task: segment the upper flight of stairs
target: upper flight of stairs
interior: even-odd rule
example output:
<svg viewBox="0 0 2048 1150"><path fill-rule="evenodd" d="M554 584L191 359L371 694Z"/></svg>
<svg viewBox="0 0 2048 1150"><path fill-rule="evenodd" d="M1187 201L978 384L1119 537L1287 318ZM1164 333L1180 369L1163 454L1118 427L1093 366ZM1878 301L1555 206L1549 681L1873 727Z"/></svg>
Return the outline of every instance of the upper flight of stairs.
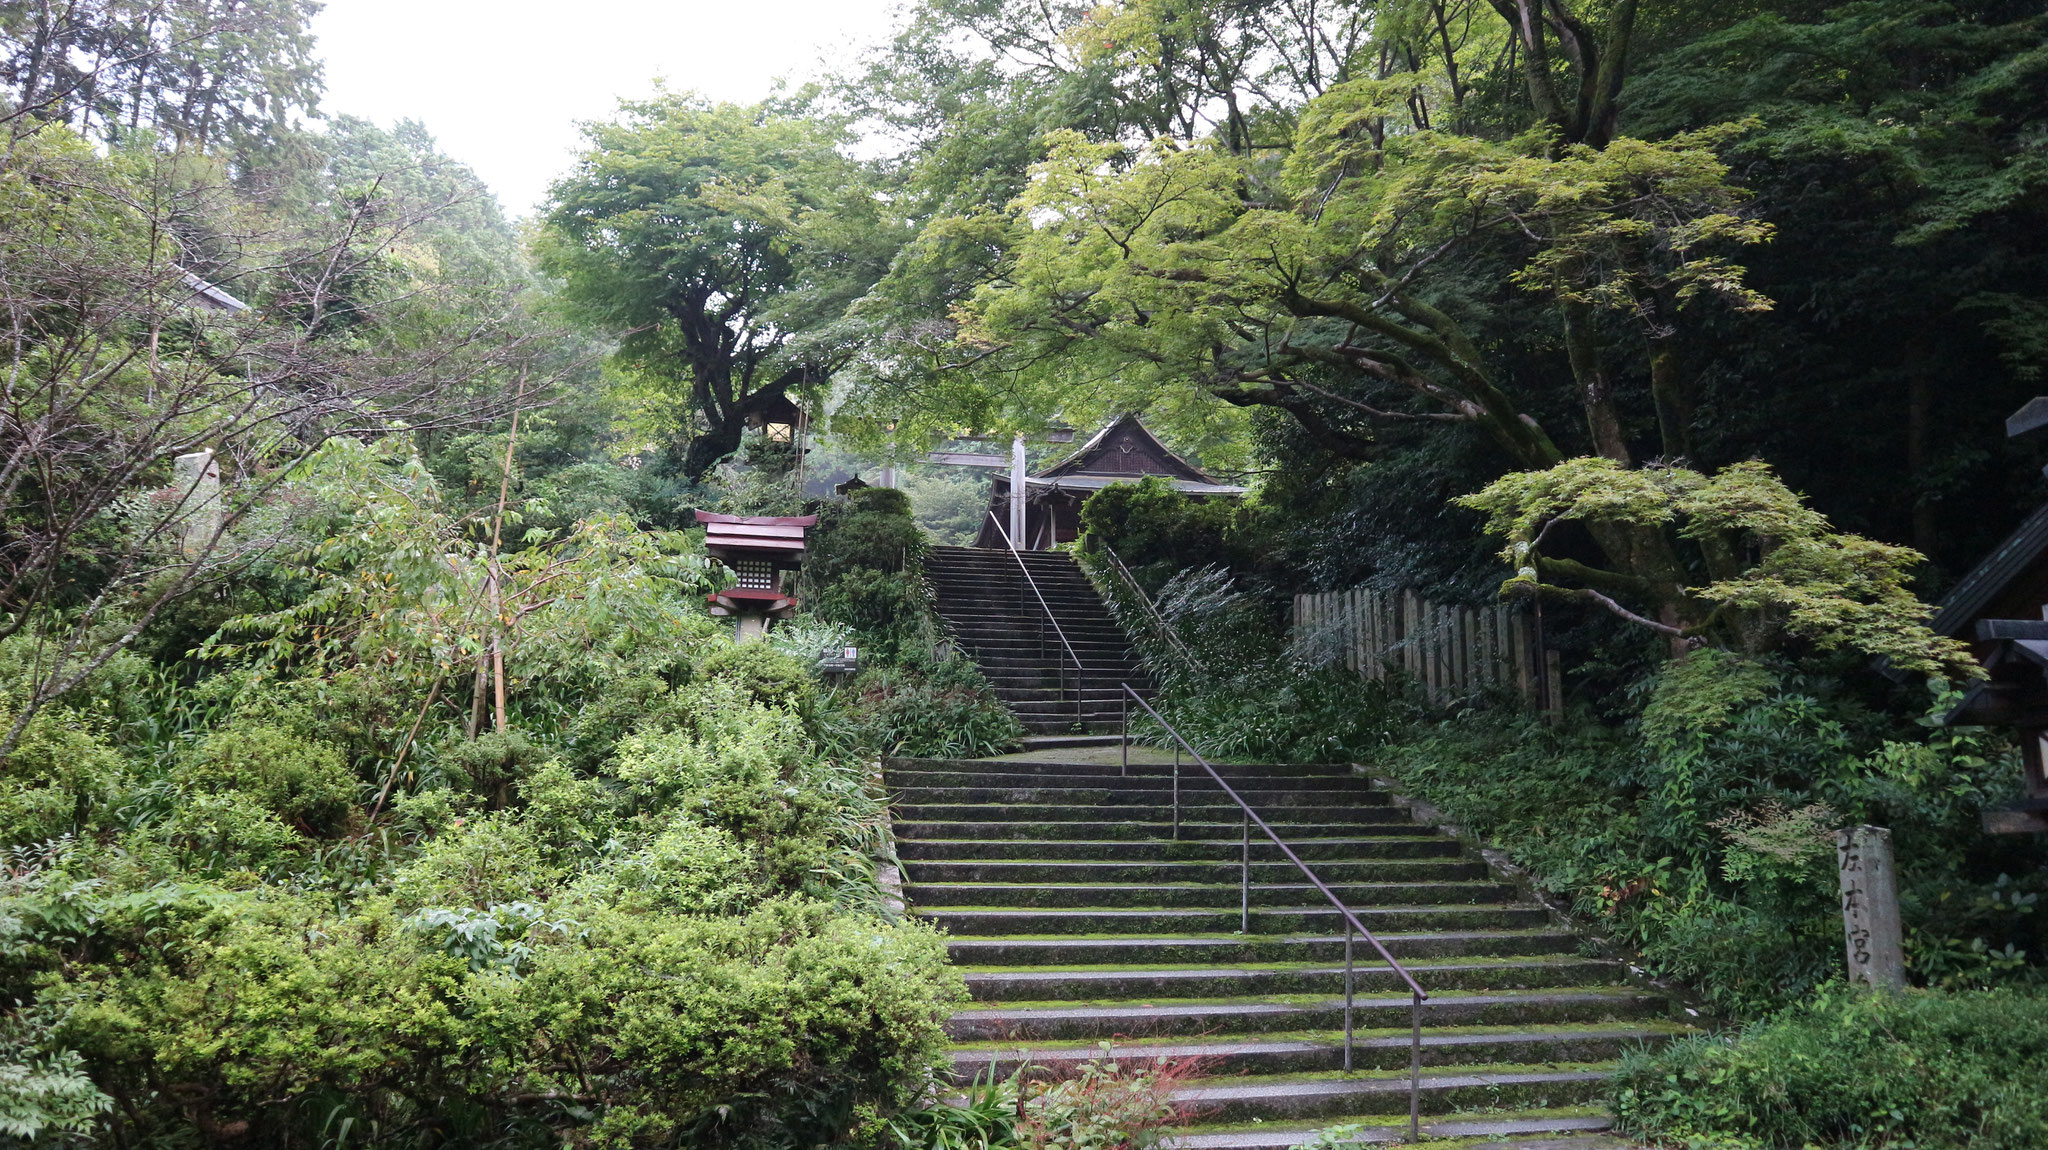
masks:
<svg viewBox="0 0 2048 1150"><path fill-rule="evenodd" d="M1357 946L1355 1071L1342 1069L1343 943L1339 917L1254 828L1249 934L1240 934L1239 817L1199 767L1183 766L1180 839L1170 837L1171 767L1011 760L892 760L885 772L909 909L943 928L976 1002L950 1020L956 1077L1058 1074L1113 1042L1116 1058L1195 1059L1196 1075L1177 1091L1191 1122L1174 1143L1188 1150L1289 1147L1322 1127L1351 1121L1373 1124L1367 1140L1396 1140L1407 1132L1410 996L1362 940ZM1625 1048L1680 1033L1669 999L1630 984L1618 963L1582 955L1579 942L1448 838L1408 820L1385 794L1340 766L1230 766L1219 770L1403 962L1432 997L1424 1004L1421 1101L1425 1135L1557 1138L1603 1129L1602 1079Z"/></svg>
<svg viewBox="0 0 2048 1150"><path fill-rule="evenodd" d="M1064 552L998 550L963 547L935 547L924 567L937 611L963 650L974 659L1000 697L1031 733L1117 729L1122 705L1121 682L1149 696L1151 685L1125 635L1073 558ZM1033 582L1086 672L1078 681L1056 631L1046 625ZM1030 571L1031 583L1019 568L1019 559Z"/></svg>

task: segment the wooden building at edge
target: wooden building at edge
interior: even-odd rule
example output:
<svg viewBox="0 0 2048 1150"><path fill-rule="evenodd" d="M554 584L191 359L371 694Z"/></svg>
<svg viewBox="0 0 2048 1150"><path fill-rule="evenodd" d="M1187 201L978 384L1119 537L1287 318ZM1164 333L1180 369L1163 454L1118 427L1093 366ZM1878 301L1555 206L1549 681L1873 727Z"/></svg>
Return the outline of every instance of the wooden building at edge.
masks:
<svg viewBox="0 0 2048 1150"><path fill-rule="evenodd" d="M1025 520L1023 536L1015 541L1020 550L1046 550L1078 538L1080 506L1091 494L1111 484L1158 476L1192 498L1235 498L1247 492L1245 487L1222 483L1166 448L1135 415L1125 414L1113 420L1070 455L1025 478ZM1003 549L1006 543L996 524L1006 521L1011 492L1011 476L999 473L994 478L988 515L984 517L975 546Z"/></svg>
<svg viewBox="0 0 2048 1150"><path fill-rule="evenodd" d="M2048 504L2044 504L1959 582L1941 602L1930 625L1938 634L1968 642L1989 677L1967 686L1959 703L1942 717L1945 723L1996 726L2012 730L2021 747L2025 773L2025 792L2020 802L2007 809L1985 812L1984 828L1992 833L2048 833L2048 755L2044 755L2044 738L2048 738Z"/></svg>

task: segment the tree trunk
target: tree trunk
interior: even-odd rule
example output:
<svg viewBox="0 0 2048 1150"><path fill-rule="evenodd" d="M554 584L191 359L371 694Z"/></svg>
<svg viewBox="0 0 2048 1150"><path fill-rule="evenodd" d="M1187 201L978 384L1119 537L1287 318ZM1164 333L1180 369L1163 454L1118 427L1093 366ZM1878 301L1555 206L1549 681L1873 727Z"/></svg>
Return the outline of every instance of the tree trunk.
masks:
<svg viewBox="0 0 2048 1150"><path fill-rule="evenodd" d="M1926 556L1933 557L1937 543L1937 522L1935 514L1930 442L1932 429L1933 386L1922 339L1916 341L1917 346L1908 361L1908 384L1906 461L1910 478L1908 489L1911 498L1910 523L1912 546Z"/></svg>
<svg viewBox="0 0 2048 1150"><path fill-rule="evenodd" d="M1562 305L1567 351L1594 449L1600 455L1628 467L1632 463L1625 434L1613 403L1613 380L1598 345L1592 308L1584 303L1568 302Z"/></svg>
<svg viewBox="0 0 2048 1150"><path fill-rule="evenodd" d="M1676 334L1650 337L1648 344L1651 389L1658 420L1663 457L1668 461L1680 459L1693 460L1697 458L1691 435L1692 413L1691 397L1683 371L1683 363Z"/></svg>

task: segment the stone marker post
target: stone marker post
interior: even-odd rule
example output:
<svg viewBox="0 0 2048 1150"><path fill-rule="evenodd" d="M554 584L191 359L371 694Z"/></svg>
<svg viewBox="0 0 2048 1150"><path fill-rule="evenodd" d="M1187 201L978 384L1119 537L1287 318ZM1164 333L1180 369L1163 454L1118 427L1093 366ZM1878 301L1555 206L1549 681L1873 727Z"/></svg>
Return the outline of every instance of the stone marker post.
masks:
<svg viewBox="0 0 2048 1150"><path fill-rule="evenodd" d="M1841 898L1850 981L1884 989L1899 989L1905 984L1901 925L1897 899L1893 851L1888 829L1862 825L1836 832Z"/></svg>
<svg viewBox="0 0 2048 1150"><path fill-rule="evenodd" d="M220 470L212 448L177 456L174 460L173 483L168 495L178 507L173 522L183 555L195 559L209 545L220 528L225 511L221 498Z"/></svg>

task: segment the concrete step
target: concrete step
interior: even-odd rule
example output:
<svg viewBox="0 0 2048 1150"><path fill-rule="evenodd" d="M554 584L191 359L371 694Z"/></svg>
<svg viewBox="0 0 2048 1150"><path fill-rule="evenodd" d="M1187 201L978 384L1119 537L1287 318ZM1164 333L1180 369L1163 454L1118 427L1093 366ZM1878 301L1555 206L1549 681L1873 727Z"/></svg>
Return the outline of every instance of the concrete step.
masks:
<svg viewBox="0 0 2048 1150"><path fill-rule="evenodd" d="M1200 1085L1173 1092L1169 1099L1201 1122L1223 1122L1377 1114L1407 1114L1410 1104L1410 1083L1407 1073L1264 1082L1258 1078L1228 1080L1228 1084ZM1509 1107L1558 1107L1593 1102L1603 1095L1605 1069L1566 1067L1540 1070L1507 1069L1460 1072L1446 1068L1423 1074L1420 1084L1420 1105L1424 1114L1446 1114L1465 1109Z"/></svg>
<svg viewBox="0 0 2048 1150"><path fill-rule="evenodd" d="M1082 683L1079 691L1070 674L1067 682L1059 684L1049 681L1040 684L992 683L992 691L1007 702L1019 705L1063 705L1071 710L1077 698L1089 712L1100 712L1121 718L1123 712L1119 705L1124 697L1120 687L1115 689L1097 686L1092 681Z"/></svg>
<svg viewBox="0 0 2048 1150"><path fill-rule="evenodd" d="M1234 905L1227 910L1152 908L1128 909L1094 907L1057 909L1002 907L917 908L917 915L957 936L1073 935L1078 934L1211 934L1235 932L1241 915ZM1549 911L1533 904L1444 904L1389 907L1352 907L1353 916L1376 935L1402 931L1459 931L1538 928L1549 924ZM1326 903L1316 906L1272 907L1253 906L1250 915L1251 936L1341 932L1343 924L1335 909Z"/></svg>
<svg viewBox="0 0 2048 1150"><path fill-rule="evenodd" d="M1205 1076L1312 1074L1344 1070L1345 1041L1341 1030L1289 1037L1115 1042L1106 1053L1100 1043L1031 1044L985 1043L955 1048L951 1056L953 1081L963 1085L991 1076L1003 1080L1021 1071L1026 1080L1047 1081L1070 1075L1082 1062L1106 1058L1135 1067L1193 1061L1202 1067ZM1682 1031L1675 1026L1652 1024L1583 1026L1572 1024L1541 1028L1493 1028L1467 1031L1436 1029L1424 1031L1418 1046L1423 1067L1605 1062L1617 1059L1627 1050L1665 1043ZM1355 1032L1351 1048L1353 1071L1405 1070L1411 1063L1411 1034L1404 1029Z"/></svg>
<svg viewBox="0 0 2048 1150"><path fill-rule="evenodd" d="M1150 1001L1157 998L1216 998L1308 994L1342 994L1346 975L1341 965L1291 964L1265 967L1129 967L1107 970L1018 969L965 971L968 990L978 1003L1114 1000ZM1567 988L1614 984L1624 976L1623 967L1610 961L1567 956L1403 963L1411 975L1429 991ZM1403 988L1406 984L1388 967L1381 965L1353 968L1355 992L1383 994Z"/></svg>
<svg viewBox="0 0 2048 1150"><path fill-rule="evenodd" d="M901 840L897 844L899 858L905 861L1095 860L1135 862L1158 861L1238 861L1239 843L1216 840L1174 841L943 840ZM1384 837L1304 840L1290 838L1287 845L1302 859L1314 864L1321 860L1388 858L1443 858L1460 856L1460 846L1453 840L1415 836L1398 837L1390 834ZM1263 841L1252 844L1251 856L1254 863L1284 861L1276 845Z"/></svg>
<svg viewBox="0 0 2048 1150"><path fill-rule="evenodd" d="M1610 1117L1586 1115L1582 1107L1549 1112L1533 1110L1510 1115L1495 1114L1433 1117L1420 1125L1424 1139L1457 1139L1471 1150L1632 1150L1638 1143L1602 1133L1612 1128ZM1184 1128L1163 1141L1161 1150L1290 1150L1326 1127L1341 1122L1362 1127L1349 1140L1357 1144L1385 1144L1409 1142L1409 1128L1406 1116L1354 1115L1307 1124L1299 1122L1266 1123L1247 1128L1211 1132L1199 1127ZM1469 1140L1483 1138L1501 1140L1475 1143Z"/></svg>
<svg viewBox="0 0 2048 1150"><path fill-rule="evenodd" d="M1027 685L1057 678L1074 678L1073 663L1054 654L1044 657L985 659L977 664L992 684L1022 683ZM1127 682L1136 690L1149 686L1149 679L1130 657L1098 658L1082 656L1082 673L1094 687L1096 678L1113 679L1113 685L1103 689L1116 693L1120 689L1115 685Z"/></svg>
<svg viewBox="0 0 2048 1150"><path fill-rule="evenodd" d="M884 768L884 784L897 791L937 787L1095 789L1111 792L1143 792L1155 795L1170 794L1176 783L1171 773L1093 774L1012 771L998 772ZM1241 793L1308 790L1317 792L1374 793L1374 789L1366 780L1346 774L1312 775L1231 775L1219 770L1231 787ZM1201 791L1219 794L1209 773L1190 759L1182 764L1178 784L1186 794ZM1114 737L1101 744L1116 747ZM1036 764L1018 763L1019 768Z"/></svg>
<svg viewBox="0 0 2048 1150"><path fill-rule="evenodd" d="M895 757L884 760L885 770L915 770L1013 774L1025 773L1127 777L1170 777L1173 769L1170 763L1132 762L1126 765L1115 762L1000 759L996 760ZM1268 778L1288 778L1308 776L1354 779L1358 777L1349 765L1340 763L1304 764L1212 763L1214 769L1229 781L1245 777Z"/></svg>
<svg viewBox="0 0 2048 1150"><path fill-rule="evenodd" d="M1059 626L1057 631L1041 619L1015 613L978 615L942 614L954 637L966 643L986 646L994 650L1036 650L1042 642L1050 647L1059 643L1059 632L1064 632L1069 644L1079 648L1084 645L1127 650L1130 645L1127 637L1110 619L1070 619L1056 616Z"/></svg>
<svg viewBox="0 0 2048 1150"><path fill-rule="evenodd" d="M1344 1003L1341 995L1317 999L1283 998L1216 1001L1176 1001L1165 997L1114 1005L1057 1002L986 1004L955 1013L946 1024L946 1033L957 1042L1016 1042L1164 1037L1211 1037L1235 1034L1286 1034L1342 1028ZM1670 1003L1662 996L1619 987L1433 993L1423 1006L1425 1035L1435 1027L1556 1025L1646 1021L1668 1018ZM1370 1030L1390 1030L1410 1026L1412 1002L1408 994L1356 994L1352 1008L1355 1027Z"/></svg>
<svg viewBox="0 0 2048 1150"><path fill-rule="evenodd" d="M1242 892L1238 884L1125 884L979 883L929 883L912 881L904 883L905 898L923 908L954 906L1055 908L1079 907L1186 908L1238 907L1243 897L1254 907L1300 906L1321 895L1308 882L1256 884ZM1512 898L1513 889L1497 883L1472 880L1423 880L1419 881L1329 882L1328 889L1348 906L1371 906L1499 902Z"/></svg>
<svg viewBox="0 0 2048 1150"><path fill-rule="evenodd" d="M921 803L899 802L891 804L896 816L907 821L955 821L1062 824L1090 824L1110 820L1156 823L1165 838L1176 812L1170 803L1078 807L1049 803ZM1384 802L1384 796L1354 795L1349 803L1313 808L1275 807L1260 812L1262 819L1276 829L1311 822L1322 824L1405 823L1407 814ZM1183 801L1178 816L1184 830L1190 824L1241 823L1240 807L1218 803L1199 803ZM1261 835L1255 827L1251 835Z"/></svg>
<svg viewBox="0 0 2048 1150"><path fill-rule="evenodd" d="M1176 792L1170 780L1164 785L1069 787L1041 785L952 787L892 786L900 801L912 805L949 804L982 804L1061 805L1108 818L1124 807L1172 805ZM1240 798L1262 817L1299 807L1390 807L1390 796L1364 785L1310 788L1300 786L1277 789L1249 784L1233 787ZM1205 774L1198 779L1186 778L1178 789L1178 803L1184 818L1190 811L1241 811Z"/></svg>
<svg viewBox="0 0 2048 1150"><path fill-rule="evenodd" d="M1112 883L1142 885L1190 884L1229 885L1239 883L1242 868L1237 860L1201 862L1130 863L1036 860L986 860L954 862L920 861L906 864L906 880L920 884L1008 884L1041 883L1058 885ZM1455 858L1324 861L1313 864L1314 874L1328 884L1433 881L1483 881L1490 876L1484 862ZM1249 876L1254 887L1303 881L1303 872L1291 862L1252 862Z"/></svg>
<svg viewBox="0 0 2048 1150"><path fill-rule="evenodd" d="M911 815L905 807L892 809L898 839L1070 840L1166 840L1171 832L1170 811L1146 813L1150 808L1132 808L1127 817L1113 821L1031 821L1023 819L994 819L982 821ZM1298 822L1268 820L1290 844L1300 839L1328 838L1363 834L1428 836L1429 829L1395 820L1399 812L1392 808L1373 808L1386 813L1383 819L1336 822ZM1178 829L1181 840L1240 840L1240 823L1202 823L1183 820ZM979 815L986 816L989 808L971 808Z"/></svg>
<svg viewBox="0 0 2048 1150"><path fill-rule="evenodd" d="M1019 938L952 938L947 943L952 961L968 966L1106 966L1116 964L1224 964L1295 962L1342 963L1345 943L1341 935L1212 936L1138 936L1076 939L1065 937ZM1381 943L1400 960L1451 957L1498 957L1566 954L1575 952L1579 941L1569 932L1551 929L1375 933ZM1363 939L1353 939L1354 962L1360 965L1383 962Z"/></svg>
<svg viewBox="0 0 2048 1150"><path fill-rule="evenodd" d="M1118 745L1121 740L1114 736L1075 736L1073 737L1049 737L1027 738L1022 741L1026 752L1037 751L1066 750Z"/></svg>

